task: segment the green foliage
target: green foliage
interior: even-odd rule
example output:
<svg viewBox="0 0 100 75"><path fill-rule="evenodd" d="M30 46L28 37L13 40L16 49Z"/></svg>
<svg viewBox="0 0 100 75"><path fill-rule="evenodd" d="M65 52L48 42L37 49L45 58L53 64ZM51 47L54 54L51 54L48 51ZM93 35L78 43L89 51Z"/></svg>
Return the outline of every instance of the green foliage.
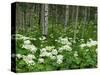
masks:
<svg viewBox="0 0 100 75"><path fill-rule="evenodd" d="M62 64L58 64L57 65L56 60L52 60L49 58L45 57L45 62L43 64L39 63L34 64L36 65L28 66L21 58L20 60L18 59L17 58L16 67L17 72L26 72L41 71L45 71L60 70L72 69L87 68L92 68L97 67L97 55L96 50L97 46L87 47L83 47L85 48L81 49L80 46L82 43L86 43L89 39L90 38L92 37L92 39L96 40L96 35L92 36L91 34L93 34L92 32L90 35L90 31L91 33L93 29L94 30L93 26L89 25L87 27L87 31L84 37L84 42L80 41L81 40L80 38L82 37L78 36L77 35L76 43L72 43L72 47L71 45L72 51L67 51L65 52L64 50L61 54L65 57L63 58L63 62ZM62 31L64 30L59 31L60 27L61 29L63 28L59 26L61 25L58 25L56 29L52 31L52 29L49 25L49 33L46 40L42 41L39 38L43 35L39 33L41 31L38 29L36 30L36 34L35 32L31 32L27 34L30 37L36 38L36 40L31 40L30 38L31 43L35 45L38 49L36 53L33 55L35 55L37 59L34 61L38 62L37 58L38 60L39 56L41 47L42 48L46 46L55 46L56 50L57 49L63 45L54 40L59 40L57 39L61 36L63 37L67 37L67 36L72 38L70 41L71 43L73 40L73 39L72 30L73 32L72 28L71 30L72 26L68 26L66 33L65 31ZM16 46L17 55L18 54L27 55L31 53L29 50L22 48L23 42L23 40L21 39L19 40L15 40L17 41ZM79 32L76 34L79 35L81 34L81 30L80 28L82 27L79 27ZM78 56L74 56L74 54L77 50ZM42 47L41 46L42 44Z"/></svg>

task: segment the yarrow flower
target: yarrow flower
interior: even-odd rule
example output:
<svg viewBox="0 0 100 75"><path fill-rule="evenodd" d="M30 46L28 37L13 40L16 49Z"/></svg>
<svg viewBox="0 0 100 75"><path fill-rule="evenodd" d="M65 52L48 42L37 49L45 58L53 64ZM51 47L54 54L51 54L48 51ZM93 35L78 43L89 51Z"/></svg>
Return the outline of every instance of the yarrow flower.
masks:
<svg viewBox="0 0 100 75"><path fill-rule="evenodd" d="M23 58L22 57L22 55L20 54L16 54L16 57L19 59Z"/></svg>
<svg viewBox="0 0 100 75"><path fill-rule="evenodd" d="M51 57L52 55L51 51L50 53L49 51L46 55L47 57Z"/></svg>
<svg viewBox="0 0 100 75"><path fill-rule="evenodd" d="M84 43L80 45L81 48L88 47L96 46L97 45L97 41L93 41L92 39L88 39L91 40L86 43L87 44Z"/></svg>
<svg viewBox="0 0 100 75"><path fill-rule="evenodd" d="M72 51L72 49L69 45L65 45L61 47L57 50L60 52L62 52L64 50L68 51Z"/></svg>
<svg viewBox="0 0 100 75"><path fill-rule="evenodd" d="M40 57L44 57L47 56L48 52L46 50L45 52L41 52L40 55Z"/></svg>
<svg viewBox="0 0 100 75"><path fill-rule="evenodd" d="M52 51L52 49L56 48L53 46L46 46L45 48L47 49L45 50Z"/></svg>
<svg viewBox="0 0 100 75"><path fill-rule="evenodd" d="M43 36L38 39L42 41L46 39L46 37L44 36Z"/></svg>
<svg viewBox="0 0 100 75"><path fill-rule="evenodd" d="M63 62L63 55L57 55L57 63L60 64Z"/></svg>
<svg viewBox="0 0 100 75"><path fill-rule="evenodd" d="M74 57L78 57L78 52L76 50L74 53Z"/></svg>
<svg viewBox="0 0 100 75"><path fill-rule="evenodd" d="M90 40L92 41L86 43L89 44L92 46L96 46L97 45L97 41Z"/></svg>
<svg viewBox="0 0 100 75"><path fill-rule="evenodd" d="M61 60L57 60L57 63L60 64L64 61Z"/></svg>
<svg viewBox="0 0 100 75"><path fill-rule="evenodd" d="M24 48L32 52L33 53L34 53L38 50L37 49L34 45L32 45L28 44L30 45L26 44L21 47Z"/></svg>
<svg viewBox="0 0 100 75"><path fill-rule="evenodd" d="M33 54L29 54L28 53L27 58L31 59L35 59L36 58Z"/></svg>
<svg viewBox="0 0 100 75"><path fill-rule="evenodd" d="M35 65L35 63L33 59L35 59L35 56L30 54L28 55L23 57L23 60L29 65Z"/></svg>
<svg viewBox="0 0 100 75"><path fill-rule="evenodd" d="M39 58L38 61L40 63L44 63L44 59L43 58Z"/></svg>
<svg viewBox="0 0 100 75"><path fill-rule="evenodd" d="M30 44L31 43L30 40L25 40L24 43L26 45Z"/></svg>
<svg viewBox="0 0 100 75"><path fill-rule="evenodd" d="M55 60L56 58L57 57L53 55L51 56L50 57L51 60Z"/></svg>
<svg viewBox="0 0 100 75"><path fill-rule="evenodd" d="M69 43L68 37L62 38L63 37L58 37L60 38L56 41L62 44L71 45L73 44L70 42Z"/></svg>
<svg viewBox="0 0 100 75"><path fill-rule="evenodd" d="M55 49L53 49L51 53L54 55L57 55L58 53L59 52Z"/></svg>
<svg viewBox="0 0 100 75"><path fill-rule="evenodd" d="M57 55L57 59L59 60L63 60L63 55Z"/></svg>
<svg viewBox="0 0 100 75"><path fill-rule="evenodd" d="M42 52L46 52L46 48L41 48L43 49L40 49L41 54Z"/></svg>
<svg viewBox="0 0 100 75"><path fill-rule="evenodd" d="M40 49L40 57L49 57L50 59L52 59L52 60L56 59L56 56L55 55L57 55L58 53L56 49L53 49L54 47L53 46L51 47L50 46L46 46L46 48L42 48L42 49ZM49 47L47 48L47 47ZM52 49L52 50L51 50ZM49 51L48 51L49 50Z"/></svg>
<svg viewBox="0 0 100 75"><path fill-rule="evenodd" d="M83 48L87 46L86 44L81 44L80 47Z"/></svg>

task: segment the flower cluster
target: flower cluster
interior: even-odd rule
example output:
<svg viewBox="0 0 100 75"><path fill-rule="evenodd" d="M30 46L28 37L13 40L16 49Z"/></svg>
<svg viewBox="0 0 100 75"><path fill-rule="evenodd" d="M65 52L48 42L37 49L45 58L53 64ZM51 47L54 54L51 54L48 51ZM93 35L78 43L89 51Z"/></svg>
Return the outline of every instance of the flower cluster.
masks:
<svg viewBox="0 0 100 75"><path fill-rule="evenodd" d="M63 56L64 55L58 54L58 50L54 48L56 47L52 46L46 46L46 47L41 49L40 52L40 57L43 57L41 58L46 57L47 57L51 59L52 60L57 60L57 63L60 64L63 62Z"/></svg>
<svg viewBox="0 0 100 75"><path fill-rule="evenodd" d="M20 54L16 54L17 59L21 59L22 57L22 55Z"/></svg>
<svg viewBox="0 0 100 75"><path fill-rule="evenodd" d="M33 55L31 54L26 55L28 56L23 56L23 60L29 65L35 65L35 61L33 59L37 58Z"/></svg>
<svg viewBox="0 0 100 75"><path fill-rule="evenodd" d="M23 44L22 48L24 48L28 50L33 53L35 53L37 49L33 44L31 44L30 40L24 40L24 44Z"/></svg>
<svg viewBox="0 0 100 75"><path fill-rule="evenodd" d="M56 39L57 42L62 44L65 45L71 45L73 43L69 42L68 37L62 38L64 37L59 37L57 41Z"/></svg>
<svg viewBox="0 0 100 75"><path fill-rule="evenodd" d="M56 57L55 57L58 53L58 52L55 48L54 50L54 46L46 46L46 47L41 49L40 52L40 57L48 57L52 59L56 59Z"/></svg>
<svg viewBox="0 0 100 75"><path fill-rule="evenodd" d="M91 39L88 39L90 40L86 43L82 43L80 46L81 48L88 47L96 46L97 45L97 41L95 41Z"/></svg>
<svg viewBox="0 0 100 75"><path fill-rule="evenodd" d="M44 63L44 59L43 58L39 58L38 61L38 63Z"/></svg>
<svg viewBox="0 0 100 75"><path fill-rule="evenodd" d="M60 64L63 62L63 55L57 55L57 63Z"/></svg>
<svg viewBox="0 0 100 75"><path fill-rule="evenodd" d="M61 47L60 47L58 51L61 52L65 50L66 51L72 51L72 49L69 45L65 45Z"/></svg>
<svg viewBox="0 0 100 75"><path fill-rule="evenodd" d="M76 50L74 53L74 57L78 57L78 52Z"/></svg>
<svg viewBox="0 0 100 75"><path fill-rule="evenodd" d="M45 40L47 39L45 38L47 37L43 36L38 39L42 41Z"/></svg>
<svg viewBox="0 0 100 75"><path fill-rule="evenodd" d="M16 39L28 40L36 40L36 38L32 38L24 36L20 34L16 34Z"/></svg>
<svg viewBox="0 0 100 75"><path fill-rule="evenodd" d="M21 48L25 49L26 50L30 51L30 53L25 54L27 55L22 55L18 53L17 55L16 53L17 60L21 59L29 66L37 64L41 64L39 65L45 64L45 61L49 59L51 59L49 60L57 64L58 65L63 64L66 59L65 55L63 53L65 52L65 54L68 53L70 54L73 53L72 55L74 56L72 57L79 58L79 51L75 50L74 52L74 50L72 51L72 38L64 37L60 37L56 40L55 40L59 46L44 45L43 41L44 42L47 41L46 37L42 36L43 37L39 37L40 45L43 45L39 47L37 45L37 47L34 45L35 44L30 41L32 40L29 40L29 37L26 37L18 34L17 36L22 38L23 39L22 42ZM82 48L82 49L86 47L89 47L95 46L97 45L97 41L95 41L91 39L85 43L84 44L84 39L80 39L80 43L78 47ZM86 49L85 51L87 52L90 50L87 48ZM35 53L38 53L36 56ZM76 44L75 42L74 44Z"/></svg>
<svg viewBox="0 0 100 75"><path fill-rule="evenodd" d="M57 41L57 42L62 44L62 46L57 50L60 52L65 51L63 50L68 51L72 51L71 45L73 44L68 40L68 37L64 37L66 38L59 37L59 39L55 41Z"/></svg>
<svg viewBox="0 0 100 75"><path fill-rule="evenodd" d="M34 59L36 59L36 57L32 54L25 55L17 54L16 55L17 59L21 59L22 57L23 61L26 61L24 62L30 66L31 65L35 65L35 63Z"/></svg>

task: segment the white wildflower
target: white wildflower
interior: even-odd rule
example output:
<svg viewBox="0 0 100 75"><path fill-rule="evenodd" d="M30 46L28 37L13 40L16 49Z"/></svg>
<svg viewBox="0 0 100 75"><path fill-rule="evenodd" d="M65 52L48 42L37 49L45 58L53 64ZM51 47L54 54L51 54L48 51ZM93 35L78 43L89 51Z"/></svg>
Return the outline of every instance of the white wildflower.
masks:
<svg viewBox="0 0 100 75"><path fill-rule="evenodd" d="M92 44L89 42L87 42L86 46L88 47L92 47Z"/></svg>
<svg viewBox="0 0 100 75"><path fill-rule="evenodd" d="M22 48L24 48L32 52L33 53L35 53L37 49L34 45L23 45Z"/></svg>
<svg viewBox="0 0 100 75"><path fill-rule="evenodd" d="M30 49L30 46L32 45L23 45L22 48L29 49Z"/></svg>
<svg viewBox="0 0 100 75"><path fill-rule="evenodd" d="M20 54L16 54L16 56L18 59L22 58L22 55Z"/></svg>
<svg viewBox="0 0 100 75"><path fill-rule="evenodd" d="M16 39L22 39L23 35L19 34L16 34Z"/></svg>
<svg viewBox="0 0 100 75"><path fill-rule="evenodd" d="M46 48L43 48L39 51L42 52L46 52Z"/></svg>
<svg viewBox="0 0 100 75"><path fill-rule="evenodd" d="M84 39L79 39L82 41L84 41Z"/></svg>
<svg viewBox="0 0 100 75"><path fill-rule="evenodd" d="M32 44L30 50L33 54L34 53L37 51L37 48L33 45Z"/></svg>
<svg viewBox="0 0 100 75"><path fill-rule="evenodd" d="M47 38L43 36L42 39L45 40Z"/></svg>
<svg viewBox="0 0 100 75"><path fill-rule="evenodd" d="M59 37L58 42L62 44L71 45L72 45L72 43L68 41L68 37L62 38L63 37Z"/></svg>
<svg viewBox="0 0 100 75"><path fill-rule="evenodd" d="M25 40L24 43L26 45L30 44L31 43L30 40Z"/></svg>
<svg viewBox="0 0 100 75"><path fill-rule="evenodd" d="M44 51L46 52L41 52L40 55L40 57L44 57L47 56L48 52Z"/></svg>
<svg viewBox="0 0 100 75"><path fill-rule="evenodd" d="M50 51L55 48L53 47L55 46L46 46L46 48L45 46L46 50Z"/></svg>
<svg viewBox="0 0 100 75"><path fill-rule="evenodd" d="M65 45L59 48L59 52L62 52L64 50L68 51L72 51L72 49L69 45Z"/></svg>
<svg viewBox="0 0 100 75"><path fill-rule="evenodd" d="M44 59L43 58L39 58L38 61L40 63L44 63Z"/></svg>
<svg viewBox="0 0 100 75"><path fill-rule="evenodd" d="M78 52L76 51L75 50L74 57L77 57L78 56Z"/></svg>
<svg viewBox="0 0 100 75"><path fill-rule="evenodd" d="M43 47L43 44L41 44L41 47Z"/></svg>
<svg viewBox="0 0 100 75"><path fill-rule="evenodd" d="M64 50L61 46L58 50L59 53L60 51L60 53Z"/></svg>
<svg viewBox="0 0 100 75"><path fill-rule="evenodd" d="M57 60L63 60L63 55L57 55Z"/></svg>
<svg viewBox="0 0 100 75"><path fill-rule="evenodd" d="M16 34L16 37L22 37L24 35L19 34Z"/></svg>
<svg viewBox="0 0 100 75"><path fill-rule="evenodd" d="M36 58L34 55L30 54L27 56L27 58L34 59Z"/></svg>
<svg viewBox="0 0 100 75"><path fill-rule="evenodd" d="M27 64L31 65L35 65L35 62L32 60L36 57L30 54L28 56L24 56L23 59Z"/></svg>
<svg viewBox="0 0 100 75"><path fill-rule="evenodd" d="M83 48L87 46L88 47L96 46L97 45L97 41L93 41L92 39L88 39L90 40L85 44L81 44L80 47Z"/></svg>
<svg viewBox="0 0 100 75"><path fill-rule="evenodd" d="M51 61L52 60L55 60L56 58L56 56L52 56L54 55L50 56Z"/></svg>
<svg viewBox="0 0 100 75"><path fill-rule="evenodd" d="M20 39L27 40L31 38L24 36L20 34L16 34L16 39Z"/></svg>
<svg viewBox="0 0 100 75"><path fill-rule="evenodd" d="M64 46L63 46L66 51L72 51L72 48L70 46L66 45Z"/></svg>
<svg viewBox="0 0 100 75"><path fill-rule="evenodd" d="M59 40L54 40L57 41Z"/></svg>
<svg viewBox="0 0 100 75"><path fill-rule="evenodd" d="M96 46L97 45L97 41L96 41L90 40L92 41L88 41L87 44L88 47Z"/></svg>
<svg viewBox="0 0 100 75"><path fill-rule="evenodd" d="M61 60L57 60L57 63L60 64L64 61Z"/></svg>
<svg viewBox="0 0 100 75"><path fill-rule="evenodd" d="M36 40L36 38L30 38L30 40Z"/></svg>
<svg viewBox="0 0 100 75"><path fill-rule="evenodd" d="M74 43L76 43L76 40L71 41Z"/></svg>
<svg viewBox="0 0 100 75"><path fill-rule="evenodd" d="M23 60L26 56L24 55L22 55Z"/></svg>
<svg viewBox="0 0 100 75"><path fill-rule="evenodd" d="M92 46L93 46L97 45L97 41L92 41L90 42Z"/></svg>
<svg viewBox="0 0 100 75"><path fill-rule="evenodd" d="M34 65L35 65L35 61L31 60L27 62L26 62L29 66Z"/></svg>
<svg viewBox="0 0 100 75"><path fill-rule="evenodd" d="M81 44L80 47L82 48L86 47L86 44Z"/></svg>
<svg viewBox="0 0 100 75"><path fill-rule="evenodd" d="M72 40L72 38L67 38L70 40Z"/></svg>
<svg viewBox="0 0 100 75"><path fill-rule="evenodd" d="M54 55L57 55L58 53L59 52L55 49L53 49L51 53Z"/></svg>
<svg viewBox="0 0 100 75"><path fill-rule="evenodd" d="M46 37L44 36L43 36L38 39L42 41L46 39Z"/></svg>
<svg viewBox="0 0 100 75"><path fill-rule="evenodd" d="M31 39L29 37L23 36L22 39L24 40Z"/></svg>
<svg viewBox="0 0 100 75"><path fill-rule="evenodd" d="M89 41L92 41L92 38L89 38Z"/></svg>
<svg viewBox="0 0 100 75"><path fill-rule="evenodd" d="M52 55L51 51L50 53L49 51L46 55L47 57L51 57Z"/></svg>

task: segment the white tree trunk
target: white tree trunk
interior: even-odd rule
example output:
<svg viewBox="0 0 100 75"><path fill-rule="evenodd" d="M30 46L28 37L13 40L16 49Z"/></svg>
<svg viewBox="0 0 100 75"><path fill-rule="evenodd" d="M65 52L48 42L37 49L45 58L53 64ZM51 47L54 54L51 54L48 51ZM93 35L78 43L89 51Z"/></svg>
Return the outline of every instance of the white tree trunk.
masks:
<svg viewBox="0 0 100 75"><path fill-rule="evenodd" d="M44 4L42 5L41 16L41 21L42 29L42 33L43 35L47 35L48 33L48 4Z"/></svg>
<svg viewBox="0 0 100 75"><path fill-rule="evenodd" d="M69 15L69 8L68 4L65 8L65 26L64 24L65 32L67 27Z"/></svg>
<svg viewBox="0 0 100 75"><path fill-rule="evenodd" d="M74 38L73 42L75 43L77 31L78 22L78 18L79 8L77 5L76 10L76 15L75 19L74 32Z"/></svg>
<svg viewBox="0 0 100 75"><path fill-rule="evenodd" d="M83 20L82 33L82 39L84 37L84 33L85 27L87 24L87 9L89 8L85 7L84 10L84 16Z"/></svg>

